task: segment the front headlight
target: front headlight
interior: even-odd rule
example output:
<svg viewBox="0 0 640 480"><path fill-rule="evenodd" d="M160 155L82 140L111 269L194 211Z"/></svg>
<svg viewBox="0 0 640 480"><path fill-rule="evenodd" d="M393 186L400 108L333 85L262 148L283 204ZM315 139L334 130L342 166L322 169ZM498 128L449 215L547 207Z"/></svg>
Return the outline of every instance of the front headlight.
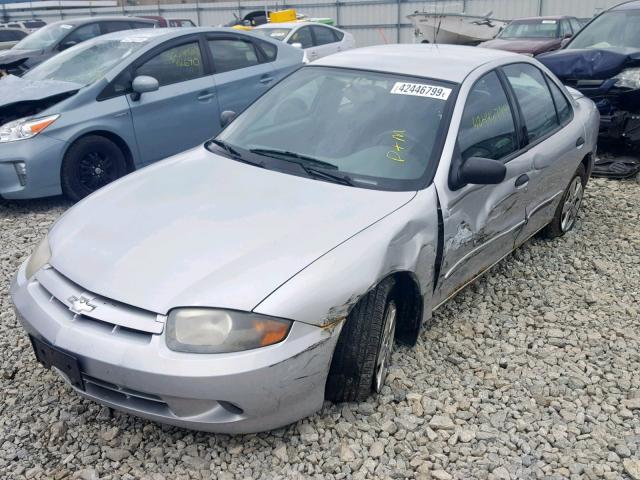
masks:
<svg viewBox="0 0 640 480"><path fill-rule="evenodd" d="M172 350L180 352L197 353L226 353L244 351L275 344L285 339L291 326L292 321L245 312L231 311L207 308L180 308L172 310L169 314L167 325L167 346Z"/></svg>
<svg viewBox="0 0 640 480"><path fill-rule="evenodd" d="M615 87L626 88L635 90L640 88L640 68L632 68L624 70L614 77L613 77L616 81Z"/></svg>
<svg viewBox="0 0 640 480"><path fill-rule="evenodd" d="M36 248L32 254L28 259L25 272L27 279L31 278L34 274L49 262L51 255L50 249L47 235L44 238Z"/></svg>
<svg viewBox="0 0 640 480"><path fill-rule="evenodd" d="M35 119L29 118L23 118L5 124L0 127L0 143L6 143L30 138L35 136L44 130L61 116L57 114L49 116Z"/></svg>

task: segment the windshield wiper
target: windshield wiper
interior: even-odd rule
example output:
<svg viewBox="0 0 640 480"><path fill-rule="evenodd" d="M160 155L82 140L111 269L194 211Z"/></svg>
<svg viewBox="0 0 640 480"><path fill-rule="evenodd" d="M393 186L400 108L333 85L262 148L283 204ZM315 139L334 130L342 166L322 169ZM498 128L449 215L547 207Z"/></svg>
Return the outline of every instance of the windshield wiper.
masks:
<svg viewBox="0 0 640 480"><path fill-rule="evenodd" d="M266 168L264 162L254 161L245 158L234 148L224 141L213 139L208 142L214 144L218 146L227 152L233 159L244 163L262 168Z"/></svg>
<svg viewBox="0 0 640 480"><path fill-rule="evenodd" d="M331 163L320 160L313 157L289 151L274 149L255 148L250 150L250 152L262 155L269 156L287 161L294 161L294 163L302 163L291 159L302 160L308 163L311 163L319 167L335 170L339 170L337 166Z"/></svg>
<svg viewBox="0 0 640 480"><path fill-rule="evenodd" d="M299 165L309 176L319 178L335 183L351 186L353 186L353 181L348 175L339 175L328 172L324 169L339 170L338 166L309 156L293 152L274 149L258 149L249 150L253 153L261 155L269 156L293 163Z"/></svg>

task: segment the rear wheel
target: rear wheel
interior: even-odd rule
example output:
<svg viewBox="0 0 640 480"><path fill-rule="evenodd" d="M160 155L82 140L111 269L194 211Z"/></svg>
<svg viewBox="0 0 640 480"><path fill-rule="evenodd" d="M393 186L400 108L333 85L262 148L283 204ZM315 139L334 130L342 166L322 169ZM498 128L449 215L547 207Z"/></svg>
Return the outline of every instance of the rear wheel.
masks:
<svg viewBox="0 0 640 480"><path fill-rule="evenodd" d="M398 311L393 294L394 281L390 278L384 281L362 298L349 315L343 328L334 353L326 387L326 398L334 402L363 401L373 392L379 393L384 385L390 363L394 342Z"/></svg>
<svg viewBox="0 0 640 480"><path fill-rule="evenodd" d="M63 161L61 175L61 181L64 194L72 200L77 201L92 193L98 189L119 178L127 173L127 165L125 157L120 148L112 141L104 137L96 135L88 135L76 141L68 150Z"/></svg>
<svg viewBox="0 0 640 480"><path fill-rule="evenodd" d="M562 236L573 228L577 220L584 195L584 189L587 181L586 172L583 165L581 164L572 178L567 188L564 193L561 201L557 208L553 219L545 228L542 233L548 238L556 238Z"/></svg>

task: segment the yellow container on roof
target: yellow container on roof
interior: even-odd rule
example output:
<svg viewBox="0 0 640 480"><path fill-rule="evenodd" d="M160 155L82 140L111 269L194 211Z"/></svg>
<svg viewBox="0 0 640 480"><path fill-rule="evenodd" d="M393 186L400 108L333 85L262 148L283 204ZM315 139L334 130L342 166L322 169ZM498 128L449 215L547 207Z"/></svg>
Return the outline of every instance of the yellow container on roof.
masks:
<svg viewBox="0 0 640 480"><path fill-rule="evenodd" d="M296 21L297 19L297 13L295 9L289 9L285 10L278 11L269 13L269 19L271 23L280 23Z"/></svg>

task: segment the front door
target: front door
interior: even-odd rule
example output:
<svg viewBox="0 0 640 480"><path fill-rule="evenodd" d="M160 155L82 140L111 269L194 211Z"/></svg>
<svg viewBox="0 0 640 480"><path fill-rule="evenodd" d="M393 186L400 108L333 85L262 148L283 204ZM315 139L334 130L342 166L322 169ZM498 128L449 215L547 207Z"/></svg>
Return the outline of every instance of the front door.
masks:
<svg viewBox="0 0 640 480"><path fill-rule="evenodd" d="M185 43L168 46L136 68L133 77L144 75L152 77L158 80L160 87L157 91L144 93L137 99L133 96L128 96L142 165L157 161L196 146L214 136L220 129L220 114L216 97L216 89L212 75L206 70L198 39L192 39Z"/></svg>
<svg viewBox="0 0 640 480"><path fill-rule="evenodd" d="M513 250L516 238L525 221L525 202L526 176L531 170L531 157L526 154L519 154L521 138L517 133L516 110L507 95L497 73L493 71L480 78L473 86L467 98L463 115L459 129L456 155L460 162L452 161L452 169L474 156L504 161L507 172L505 180L497 185L466 185L459 188L452 186L448 181L438 180L437 189L442 211L444 232L442 265L434 294L435 305L447 299L474 278Z"/></svg>

